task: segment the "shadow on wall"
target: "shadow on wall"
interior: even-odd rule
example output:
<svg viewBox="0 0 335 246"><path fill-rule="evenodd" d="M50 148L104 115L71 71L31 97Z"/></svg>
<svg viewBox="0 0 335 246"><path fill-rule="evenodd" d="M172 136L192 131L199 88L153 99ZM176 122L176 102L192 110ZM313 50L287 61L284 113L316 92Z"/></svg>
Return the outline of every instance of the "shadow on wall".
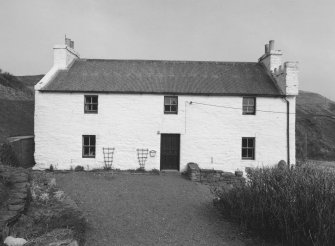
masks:
<svg viewBox="0 0 335 246"><path fill-rule="evenodd" d="M2 163L8 165L13 166L17 166L25 168L29 168L35 165L34 154L34 136L18 136L14 137L11 137L7 138L7 142L3 144L0 148L0 159Z"/></svg>

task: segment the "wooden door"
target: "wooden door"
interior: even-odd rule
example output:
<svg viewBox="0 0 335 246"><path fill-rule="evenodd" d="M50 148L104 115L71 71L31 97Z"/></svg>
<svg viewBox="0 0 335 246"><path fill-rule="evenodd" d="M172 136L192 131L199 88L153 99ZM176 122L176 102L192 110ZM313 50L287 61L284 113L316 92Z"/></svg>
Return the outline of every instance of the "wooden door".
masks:
<svg viewBox="0 0 335 246"><path fill-rule="evenodd" d="M161 134L161 157L160 166L161 170L165 170L169 169L170 170L179 170L180 168L180 134Z"/></svg>

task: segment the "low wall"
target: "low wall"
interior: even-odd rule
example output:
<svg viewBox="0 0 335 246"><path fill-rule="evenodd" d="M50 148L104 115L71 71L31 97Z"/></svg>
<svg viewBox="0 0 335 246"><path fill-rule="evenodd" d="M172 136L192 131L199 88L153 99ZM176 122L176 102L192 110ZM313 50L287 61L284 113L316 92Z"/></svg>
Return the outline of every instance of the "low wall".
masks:
<svg viewBox="0 0 335 246"><path fill-rule="evenodd" d="M236 185L244 184L245 182L245 178L236 175L230 172L225 172L220 170L206 169L200 169L198 165L195 163L188 163L187 171L186 173L189 179L195 182L203 182L208 183L217 182L221 182L229 184Z"/></svg>
<svg viewBox="0 0 335 246"><path fill-rule="evenodd" d="M25 169L21 168L16 168L8 166L0 165L0 178L5 185L8 189L9 196L7 200L0 205L0 240L2 240L8 236L9 230L9 226L13 223L18 219L22 212L24 212L28 203L29 197L29 171Z"/></svg>
<svg viewBox="0 0 335 246"><path fill-rule="evenodd" d="M28 168L34 166L35 163L34 158L34 137L32 136L17 136L19 137L14 137L8 138L9 143L11 146L15 154L18 161L19 161L20 167Z"/></svg>

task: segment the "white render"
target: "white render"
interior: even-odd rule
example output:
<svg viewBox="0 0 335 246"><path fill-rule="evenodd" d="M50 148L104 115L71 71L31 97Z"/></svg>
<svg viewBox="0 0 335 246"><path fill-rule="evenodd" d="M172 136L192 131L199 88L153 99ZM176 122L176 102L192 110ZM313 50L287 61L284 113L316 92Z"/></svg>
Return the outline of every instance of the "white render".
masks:
<svg viewBox="0 0 335 246"><path fill-rule="evenodd" d="M99 94L99 114L84 114L84 93L74 93L70 96L66 93L52 93L36 92L35 123L35 158L38 168L47 168L52 164L59 169L68 169L77 165L89 166L90 169L103 167L102 147L115 147L114 167L122 169L138 168L136 148L146 148L157 151L156 157L148 157L146 169L160 168L160 133L176 133L181 134L181 156L180 160L181 170L184 170L188 162L197 162L201 168L211 168L229 171L251 167L277 164L281 159L286 160L286 102L280 98L257 98L257 110L274 111L282 113L258 112L254 115L242 115L242 110L222 108L189 103L194 102L238 108L242 107L242 97L214 97L192 96L178 96L179 108L178 115L164 115L163 110L164 95L133 95ZM255 160L241 160L241 137L256 137L256 151ZM96 135L97 149L96 158L82 158L82 135ZM291 163L295 163L295 119L294 115L290 117ZM295 106L295 98L292 96L290 105L293 113Z"/></svg>
<svg viewBox="0 0 335 246"><path fill-rule="evenodd" d="M81 164L86 169L100 168L104 167L102 147L115 147L113 167L123 169L135 169L139 167L136 149L141 148L146 148L157 151L155 157L148 156L145 168L149 170L155 168L160 170L160 142L162 133L169 133L180 134L180 171L184 171L188 162L195 162L202 168L215 169L230 171L240 170L244 171L245 167L270 166L277 164L281 160L287 161L287 104L284 98L276 97L256 97L256 115L242 115L242 96L198 96L178 95L178 115L164 114L163 108L164 102L164 95L141 94L85 93L40 92L40 88L49 81L51 76L47 74L35 88L35 169L44 169L49 168L51 164L57 169L69 169ZM290 163L295 165L295 108L297 81L293 83L296 87L286 98L290 103ZM96 158L82 158L82 135L96 135ZM242 137L256 137L255 160L242 160L241 155ZM98 95L99 101L98 114L84 114L84 95ZM54 74L57 68L50 70Z"/></svg>

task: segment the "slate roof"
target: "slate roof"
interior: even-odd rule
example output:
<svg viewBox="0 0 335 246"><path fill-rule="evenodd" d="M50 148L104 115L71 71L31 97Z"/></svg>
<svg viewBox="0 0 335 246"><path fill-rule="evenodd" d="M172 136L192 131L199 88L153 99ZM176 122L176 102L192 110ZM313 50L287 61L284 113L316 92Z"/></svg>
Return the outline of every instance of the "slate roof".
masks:
<svg viewBox="0 0 335 246"><path fill-rule="evenodd" d="M68 70L60 70L49 83L39 90L41 91L64 92L95 92L128 93L179 94L229 95L249 95L280 96L282 94L271 77L260 63L246 62L218 62L196 61L165 61L143 60L109 60L87 59L77 59Z"/></svg>

